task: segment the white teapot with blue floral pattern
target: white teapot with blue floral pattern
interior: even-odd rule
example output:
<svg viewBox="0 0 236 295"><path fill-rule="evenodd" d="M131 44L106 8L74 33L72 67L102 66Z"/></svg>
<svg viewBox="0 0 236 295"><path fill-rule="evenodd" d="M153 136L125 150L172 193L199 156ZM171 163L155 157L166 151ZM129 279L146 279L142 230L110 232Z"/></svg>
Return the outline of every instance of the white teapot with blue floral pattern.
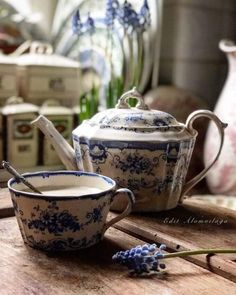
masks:
<svg viewBox="0 0 236 295"><path fill-rule="evenodd" d="M53 145L67 169L72 170L83 170L89 172L94 172L108 176L114 179L120 187L126 187L133 191L136 197L135 211L160 211L174 208L181 202L188 191L203 178L219 157L224 139L224 128L228 125L221 122L215 114L207 110L201 110L191 113L188 118L186 124L179 123L173 116L167 113L155 110L150 110L139 93L134 89L123 94L119 100L115 108L104 110L88 120L84 120L72 133L75 151L55 129L50 121L41 116L33 122L42 130ZM206 117L214 121L220 134L220 143L219 150L212 163L196 176L186 183L185 180L198 131L191 126L197 117ZM122 211L127 204L122 198L113 204L112 209ZM128 103L128 98L134 98L138 101L137 105L132 109Z"/></svg>

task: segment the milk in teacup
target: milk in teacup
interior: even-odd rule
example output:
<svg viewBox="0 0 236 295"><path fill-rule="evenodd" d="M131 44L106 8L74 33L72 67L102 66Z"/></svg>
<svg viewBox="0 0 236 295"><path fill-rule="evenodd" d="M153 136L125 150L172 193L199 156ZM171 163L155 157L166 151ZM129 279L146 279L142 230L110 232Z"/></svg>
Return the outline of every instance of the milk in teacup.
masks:
<svg viewBox="0 0 236 295"><path fill-rule="evenodd" d="M53 187L48 186L41 188L41 190L42 194L49 196L79 196L95 194L102 192L102 189L96 187L82 186L73 186L71 187L67 186L63 186Z"/></svg>

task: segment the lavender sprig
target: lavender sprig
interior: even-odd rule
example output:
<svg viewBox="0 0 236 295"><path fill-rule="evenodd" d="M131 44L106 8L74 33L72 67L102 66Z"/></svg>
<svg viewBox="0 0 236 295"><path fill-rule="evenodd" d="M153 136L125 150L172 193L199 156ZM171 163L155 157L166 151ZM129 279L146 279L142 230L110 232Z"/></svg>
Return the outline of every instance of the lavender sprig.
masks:
<svg viewBox="0 0 236 295"><path fill-rule="evenodd" d="M125 0L123 4L119 9L117 14L117 18L119 22L127 32L129 29L131 32L135 30L139 23L138 13L134 10L131 4L126 0Z"/></svg>
<svg viewBox="0 0 236 295"><path fill-rule="evenodd" d="M86 21L84 25L86 31L90 33L91 34L93 34L95 31L95 26L93 18L90 16L90 13L88 13L88 16Z"/></svg>
<svg viewBox="0 0 236 295"><path fill-rule="evenodd" d="M107 0L106 7L105 24L106 24L108 28L113 28L115 19L116 19L118 12L120 6L118 0Z"/></svg>
<svg viewBox="0 0 236 295"><path fill-rule="evenodd" d="M123 265L127 266L130 271L137 274L148 273L152 271L157 272L161 271L159 270L165 268L165 264L161 263L159 263L159 260L163 258L163 255L162 250L164 250L166 246L163 243L158 249L156 244L150 244L152 245L145 244L145 245L136 247L126 251L122 251L118 252L114 255L113 254L112 260Z"/></svg>
<svg viewBox="0 0 236 295"><path fill-rule="evenodd" d="M82 33L83 25L81 21L80 13L79 8L74 14L72 17L72 30L74 34L81 35Z"/></svg>
<svg viewBox="0 0 236 295"><path fill-rule="evenodd" d="M94 20L90 15L90 13L88 13L88 15L87 20L83 23L81 20L79 8L75 13L72 18L72 29L73 33L78 35L79 36L80 36L85 33L90 33L91 35L94 34L95 30L95 24Z"/></svg>
<svg viewBox="0 0 236 295"><path fill-rule="evenodd" d="M165 250L166 246L167 245L163 244L158 248L156 244L146 244L142 246L137 246L129 250L117 252L112 258L113 261L120 264L125 266L133 273L138 275L151 273L155 272L157 273L164 269L165 269L165 264L160 262L160 260L168 258L181 257L196 255L203 254L215 254L219 253L223 254L232 253L236 253L236 249L206 249L192 250L170 253L164 253L161 251Z"/></svg>
<svg viewBox="0 0 236 295"><path fill-rule="evenodd" d="M140 9L136 11L130 2L126 0L123 0L123 4L118 0L106 0L106 11L103 20L107 28L107 40L105 56L109 56L110 68L111 76L107 93L107 106L114 107L116 98L120 91L122 94L124 88L130 87L130 84L135 85L139 83L141 75L143 59L143 39L142 35L149 26L151 21L148 0L144 0L143 4ZM123 77L115 77L114 71L113 58L114 44L113 35L114 31L122 35L120 28L123 28L124 39L128 41L129 46L130 62L129 70L123 72L125 76L125 72L128 78L129 77L125 83ZM90 36L91 49L93 46L93 37L97 24L99 24L100 19L93 19L89 13L86 20L81 19L80 11L78 8L72 18L72 32L80 37L88 32ZM134 50L133 48L136 37L138 41L137 55L134 55ZM137 56L137 66L134 60ZM130 74L131 70L134 74ZM123 47L125 45L121 42Z"/></svg>
<svg viewBox="0 0 236 295"><path fill-rule="evenodd" d="M151 18L150 11L149 7L148 2L147 0L144 0L144 2L140 10L139 17L139 26L143 31L147 29L151 24Z"/></svg>

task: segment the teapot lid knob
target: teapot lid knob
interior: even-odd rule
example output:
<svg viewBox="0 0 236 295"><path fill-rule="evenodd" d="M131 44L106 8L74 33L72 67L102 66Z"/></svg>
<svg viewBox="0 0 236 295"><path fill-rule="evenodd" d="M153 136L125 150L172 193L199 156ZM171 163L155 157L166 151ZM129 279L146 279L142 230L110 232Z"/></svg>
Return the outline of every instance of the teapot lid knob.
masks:
<svg viewBox="0 0 236 295"><path fill-rule="evenodd" d="M122 95L118 101L118 102L115 107L119 109L129 109L131 108L128 102L126 101L130 98L134 98L138 100L138 102L135 107L136 108L143 110L150 110L148 106L145 103L141 94L137 91L136 87L135 87L131 90L126 92Z"/></svg>

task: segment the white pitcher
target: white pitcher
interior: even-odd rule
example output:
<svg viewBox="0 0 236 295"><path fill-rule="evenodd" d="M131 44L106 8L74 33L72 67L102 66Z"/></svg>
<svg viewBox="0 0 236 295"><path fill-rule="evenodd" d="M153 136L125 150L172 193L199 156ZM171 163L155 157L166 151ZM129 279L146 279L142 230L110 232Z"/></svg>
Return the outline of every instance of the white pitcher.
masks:
<svg viewBox="0 0 236 295"><path fill-rule="evenodd" d="M212 170L208 172L207 178L208 186L213 193L219 194L236 195L236 44L228 40L222 40L219 45L220 49L226 54L228 61L229 68L228 71L228 75L226 81L215 108L214 113L220 117L223 120L227 121L228 127L225 131L225 143L222 149L220 157ZM218 149L219 143L216 135L217 131L214 125L210 123L207 134L206 139L204 156L206 166L210 163L212 159L215 155Z"/></svg>

